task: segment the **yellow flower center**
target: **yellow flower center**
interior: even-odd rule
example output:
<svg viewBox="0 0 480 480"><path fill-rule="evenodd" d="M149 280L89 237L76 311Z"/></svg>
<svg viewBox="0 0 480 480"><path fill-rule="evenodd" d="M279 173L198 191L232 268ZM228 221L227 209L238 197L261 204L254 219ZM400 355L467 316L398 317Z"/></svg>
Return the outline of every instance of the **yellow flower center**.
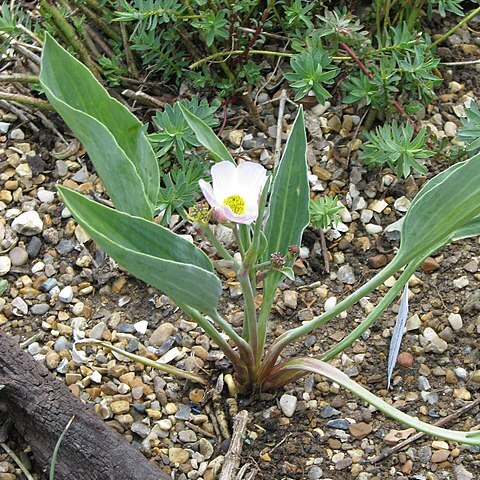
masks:
<svg viewBox="0 0 480 480"><path fill-rule="evenodd" d="M234 213L238 215L242 215L245 213L245 209L246 205L245 201L241 196L237 195L231 195L224 200L223 206L229 206L233 213Z"/></svg>

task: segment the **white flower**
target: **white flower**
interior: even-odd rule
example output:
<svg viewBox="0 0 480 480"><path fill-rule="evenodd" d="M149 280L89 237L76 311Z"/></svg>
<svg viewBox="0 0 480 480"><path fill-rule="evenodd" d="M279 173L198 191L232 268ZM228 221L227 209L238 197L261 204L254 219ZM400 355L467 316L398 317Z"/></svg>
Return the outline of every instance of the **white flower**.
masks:
<svg viewBox="0 0 480 480"><path fill-rule="evenodd" d="M203 180L199 181L200 188L209 204L214 208L218 220L222 222L231 221L236 223L249 224L256 220L258 216L258 206L261 194L267 178L265 168L258 164L251 162L245 162L237 166L228 161L223 161L214 165L211 170L212 182L213 186Z"/></svg>

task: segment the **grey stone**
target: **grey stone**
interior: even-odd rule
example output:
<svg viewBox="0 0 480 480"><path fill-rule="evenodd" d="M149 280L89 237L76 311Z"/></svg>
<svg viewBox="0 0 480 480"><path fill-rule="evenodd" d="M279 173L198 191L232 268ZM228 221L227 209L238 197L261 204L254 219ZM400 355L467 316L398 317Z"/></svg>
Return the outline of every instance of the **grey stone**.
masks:
<svg viewBox="0 0 480 480"><path fill-rule="evenodd" d="M9 123L4 122L0 122L0 134L4 134L8 133L9 129L11 126L11 124Z"/></svg>
<svg viewBox="0 0 480 480"><path fill-rule="evenodd" d="M21 214L12 222L12 229L16 232L25 235L30 236L35 235L43 231L43 223L37 211L29 211Z"/></svg>
<svg viewBox="0 0 480 480"><path fill-rule="evenodd" d="M197 436L195 432L191 430L182 430L184 431L180 431L178 436L179 440L183 443L192 443L197 441Z"/></svg>
<svg viewBox="0 0 480 480"><path fill-rule="evenodd" d="M150 433L150 427L144 423L139 421L137 421L132 424L130 428L133 433L135 433L141 437L144 438Z"/></svg>
<svg viewBox="0 0 480 480"><path fill-rule="evenodd" d="M37 194L37 198L43 203L51 203L54 201L55 197L55 193L44 189L43 190L39 190Z"/></svg>
<svg viewBox="0 0 480 480"><path fill-rule="evenodd" d="M23 131L19 128L15 128L17 129L12 130L9 135L10 139L19 141L25 139L25 135Z"/></svg>
<svg viewBox="0 0 480 480"><path fill-rule="evenodd" d="M320 467L315 465L316 466L311 467L308 472L308 480L317 480L321 479L323 475L323 471Z"/></svg>
<svg viewBox="0 0 480 480"><path fill-rule="evenodd" d="M0 256L0 276L6 275L10 270L11 268L11 261L9 257L7 256Z"/></svg>
<svg viewBox="0 0 480 480"><path fill-rule="evenodd" d="M403 222L405 217L402 217L401 219L387 226L384 230L384 234L386 238L390 241L399 241L401 236L401 230Z"/></svg>
<svg viewBox="0 0 480 480"><path fill-rule="evenodd" d="M42 242L40 238L36 236L33 236L30 240L27 246L27 252L30 258L36 258L38 255L40 251L42 244Z"/></svg>
<svg viewBox="0 0 480 480"><path fill-rule="evenodd" d="M41 348L38 342L32 342L27 348L28 352L33 356L39 353L41 349Z"/></svg>
<svg viewBox="0 0 480 480"><path fill-rule="evenodd" d="M120 333L127 333L134 334L136 331L134 325L130 324L122 323L116 327L116 330Z"/></svg>
<svg viewBox="0 0 480 480"><path fill-rule="evenodd" d="M26 250L20 247L14 247L8 254L10 259L13 266L21 266L26 264L28 260L28 254Z"/></svg>
<svg viewBox="0 0 480 480"><path fill-rule="evenodd" d="M73 299L73 290L71 286L66 286L59 292L58 299L63 302L66 303L70 303Z"/></svg>
<svg viewBox="0 0 480 480"><path fill-rule="evenodd" d="M13 299L11 303L13 308L14 308L14 313L18 314L19 313L26 315L28 312L28 306L24 300L20 297L17 297Z"/></svg>
<svg viewBox="0 0 480 480"><path fill-rule="evenodd" d="M453 469L454 474L455 476L455 480L472 480L474 477L474 475L463 467L463 465L455 465Z"/></svg>
<svg viewBox="0 0 480 480"><path fill-rule="evenodd" d="M190 416L191 412L191 408L185 405L180 403L177 407L178 409L174 417L180 420L188 420Z"/></svg>
<svg viewBox="0 0 480 480"><path fill-rule="evenodd" d="M89 334L89 338L98 340L102 339L103 334L108 326L104 323L106 322L101 321L92 328Z"/></svg>
<svg viewBox="0 0 480 480"><path fill-rule="evenodd" d="M348 420L344 419L332 419L327 422L327 427L347 431L349 427L350 423Z"/></svg>
<svg viewBox="0 0 480 480"><path fill-rule="evenodd" d="M30 310L33 315L43 315L49 311L50 307L48 304L44 303L40 303L32 306Z"/></svg>
<svg viewBox="0 0 480 480"><path fill-rule="evenodd" d="M341 412L330 406L326 406L321 410L320 415L323 418L330 418L334 416L340 415Z"/></svg>
<svg viewBox="0 0 480 480"><path fill-rule="evenodd" d="M53 278L47 278L40 286L40 290L43 292L48 292L58 284L57 280Z"/></svg>
<svg viewBox="0 0 480 480"><path fill-rule="evenodd" d="M163 344L167 338L175 334L176 332L176 328L172 323L166 322L160 325L152 334L149 341L151 346L159 346Z"/></svg>
<svg viewBox="0 0 480 480"><path fill-rule="evenodd" d="M63 239L65 240L61 240L55 248L60 255L66 255L72 251L75 247L76 243L76 239Z"/></svg>
<svg viewBox="0 0 480 480"><path fill-rule="evenodd" d="M343 265L339 268L337 277L342 283L349 284L354 284L356 280L353 270L351 266L347 264L346 264L344 265Z"/></svg>
<svg viewBox="0 0 480 480"><path fill-rule="evenodd" d="M297 397L294 396L289 394L283 394L280 399L279 404L280 402L280 407L283 413L286 417L292 417L296 409L297 403Z"/></svg>
<svg viewBox="0 0 480 480"><path fill-rule="evenodd" d="M60 352L67 349L67 350L71 348L71 344L67 339L66 337L62 336L60 336L56 341L54 345L54 350L58 352Z"/></svg>

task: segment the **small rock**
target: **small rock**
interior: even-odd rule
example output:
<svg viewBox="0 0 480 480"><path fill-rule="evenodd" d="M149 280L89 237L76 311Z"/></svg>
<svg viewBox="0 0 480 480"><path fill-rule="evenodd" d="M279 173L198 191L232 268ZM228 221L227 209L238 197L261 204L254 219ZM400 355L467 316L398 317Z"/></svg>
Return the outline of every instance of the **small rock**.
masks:
<svg viewBox="0 0 480 480"><path fill-rule="evenodd" d="M113 414L117 415L118 414L124 414L129 412L130 406L129 402L124 400L119 400L111 403L110 406L111 409Z"/></svg>
<svg viewBox="0 0 480 480"><path fill-rule="evenodd" d="M445 352L448 348L447 342L439 337L437 333L431 328L427 327L423 332L423 336L426 341L426 345L425 352L441 353Z"/></svg>
<svg viewBox="0 0 480 480"><path fill-rule="evenodd" d="M130 428L132 432L137 434L138 435L143 438L145 438L149 435L150 431L150 427L146 424L140 421L137 421L132 424Z"/></svg>
<svg viewBox="0 0 480 480"><path fill-rule="evenodd" d="M329 297L325 302L324 306L324 310L327 311L328 311L335 307L337 303L337 298L335 297Z"/></svg>
<svg viewBox="0 0 480 480"><path fill-rule="evenodd" d="M24 249L20 247L14 247L9 253L9 257L13 266L21 266L26 264L28 260L28 252Z"/></svg>
<svg viewBox="0 0 480 480"><path fill-rule="evenodd" d="M386 265L388 261L388 257L384 254L380 253L368 259L368 263L369 267L373 269L377 269L382 267Z"/></svg>
<svg viewBox="0 0 480 480"><path fill-rule="evenodd" d="M19 128L15 128L17 129L12 130L9 135L10 139L18 141L20 141L25 139L25 135L23 131Z"/></svg>
<svg viewBox="0 0 480 480"><path fill-rule="evenodd" d="M452 138L456 136L457 130L457 126L454 122L448 121L444 124L443 130L444 129L445 134L448 138Z"/></svg>
<svg viewBox="0 0 480 480"><path fill-rule="evenodd" d="M449 323L453 330L457 331L461 330L463 326L463 322L462 318L460 314L457 314L451 313L448 318Z"/></svg>
<svg viewBox="0 0 480 480"><path fill-rule="evenodd" d="M430 273L439 269L440 267L439 263L432 257L428 257L421 265L421 269L426 273Z"/></svg>
<svg viewBox="0 0 480 480"><path fill-rule="evenodd" d="M394 201L394 207L398 212L404 213L409 209L411 202L407 197L403 196Z"/></svg>
<svg viewBox="0 0 480 480"><path fill-rule="evenodd" d="M380 233L384 229L379 225L378 225L370 223L365 225L365 229L367 233L371 235Z"/></svg>
<svg viewBox="0 0 480 480"><path fill-rule="evenodd" d="M280 407L283 413L286 417L292 417L296 409L297 403L297 399L295 396L288 394L283 394L280 399L279 404L280 402Z"/></svg>
<svg viewBox="0 0 480 480"><path fill-rule="evenodd" d="M372 431L372 427L364 422L358 422L360 423L349 424L349 430L351 435L355 438L360 440L368 436Z"/></svg>
<svg viewBox="0 0 480 480"><path fill-rule="evenodd" d="M408 318L406 325L406 327L407 331L411 331L416 330L420 328L422 324L422 322L418 314L415 314Z"/></svg>
<svg viewBox="0 0 480 480"><path fill-rule="evenodd" d="M72 302L73 298L73 290L71 286L66 286L59 292L58 299L64 303L68 303Z"/></svg>
<svg viewBox="0 0 480 480"><path fill-rule="evenodd" d="M55 193L47 190L42 189L44 190L39 190L37 193L37 198L43 203L51 203L54 201L55 197Z"/></svg>
<svg viewBox="0 0 480 480"><path fill-rule="evenodd" d="M463 467L463 465L456 465L453 467L453 471L455 476L455 480L472 480L475 476Z"/></svg>
<svg viewBox="0 0 480 480"><path fill-rule="evenodd" d="M141 334L145 334L148 328L148 321L144 320L137 322L134 325L135 330L139 333Z"/></svg>
<svg viewBox="0 0 480 480"><path fill-rule="evenodd" d="M169 448L168 452L169 456L169 459L172 464L181 464L185 463L189 460L190 456L190 454L185 450L181 448L175 447L171 447L173 448Z"/></svg>
<svg viewBox="0 0 480 480"><path fill-rule="evenodd" d="M178 439L179 437L180 442L185 443L192 443L197 441L197 436L195 432L191 430L184 430L179 432Z"/></svg>
<svg viewBox="0 0 480 480"><path fill-rule="evenodd" d="M347 264L343 265L339 268L337 277L342 283L349 284L353 284L357 281L356 280L353 270L351 266Z"/></svg>
<svg viewBox="0 0 480 480"><path fill-rule="evenodd" d="M163 344L167 338L175 334L176 332L176 327L172 324L168 322L165 322L158 327L151 335L149 341L150 345L155 346L159 346Z"/></svg>
<svg viewBox="0 0 480 480"><path fill-rule="evenodd" d="M463 276L459 278L453 280L453 284L455 288L461 289L469 285L469 279L465 276Z"/></svg>
<svg viewBox="0 0 480 480"><path fill-rule="evenodd" d="M11 267L11 261L9 257L7 256L0 256L0 276L4 276L5 275L10 271Z"/></svg>
<svg viewBox="0 0 480 480"><path fill-rule="evenodd" d="M327 427L335 429L338 429L346 431L349 429L350 423L347 419L332 419L327 422Z"/></svg>
<svg viewBox="0 0 480 480"><path fill-rule="evenodd" d="M397 364L403 367L410 368L413 364L413 355L409 352L401 352L397 358Z"/></svg>
<svg viewBox="0 0 480 480"><path fill-rule="evenodd" d="M25 235L30 236L38 234L42 232L43 228L43 223L37 211L29 211L21 214L12 222L12 229L16 232Z"/></svg>
<svg viewBox="0 0 480 480"><path fill-rule="evenodd" d="M295 309L297 308L298 294L296 291L290 290L286 290L284 293L284 303L287 308Z"/></svg>
<svg viewBox="0 0 480 480"><path fill-rule="evenodd" d="M441 463L447 460L451 453L447 450L438 450L433 453L433 454L431 458L431 462L436 463Z"/></svg>
<svg viewBox="0 0 480 480"><path fill-rule="evenodd" d="M95 325L91 330L88 338L101 340L104 333L107 328L107 325L102 321Z"/></svg>
<svg viewBox="0 0 480 480"><path fill-rule="evenodd" d="M33 356L38 354L40 352L41 348L38 342L32 342L27 348L28 353Z"/></svg>

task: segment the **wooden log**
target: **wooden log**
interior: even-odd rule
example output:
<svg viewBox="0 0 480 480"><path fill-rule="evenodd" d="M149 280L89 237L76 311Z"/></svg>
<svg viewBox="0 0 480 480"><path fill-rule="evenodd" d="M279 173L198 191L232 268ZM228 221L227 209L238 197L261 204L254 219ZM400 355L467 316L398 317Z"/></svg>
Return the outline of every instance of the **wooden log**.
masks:
<svg viewBox="0 0 480 480"><path fill-rule="evenodd" d="M0 329L0 385L6 385L0 392L0 400L6 403L7 411L17 430L30 446L37 462L45 471L49 470L51 458L56 443L72 416L75 418L60 447L55 469L55 480L69 480L77 478L84 480L166 480L171 478L155 465L147 460L140 452L123 439L121 435L109 427L70 392L66 385L49 373L47 369L22 350L14 340Z"/></svg>

